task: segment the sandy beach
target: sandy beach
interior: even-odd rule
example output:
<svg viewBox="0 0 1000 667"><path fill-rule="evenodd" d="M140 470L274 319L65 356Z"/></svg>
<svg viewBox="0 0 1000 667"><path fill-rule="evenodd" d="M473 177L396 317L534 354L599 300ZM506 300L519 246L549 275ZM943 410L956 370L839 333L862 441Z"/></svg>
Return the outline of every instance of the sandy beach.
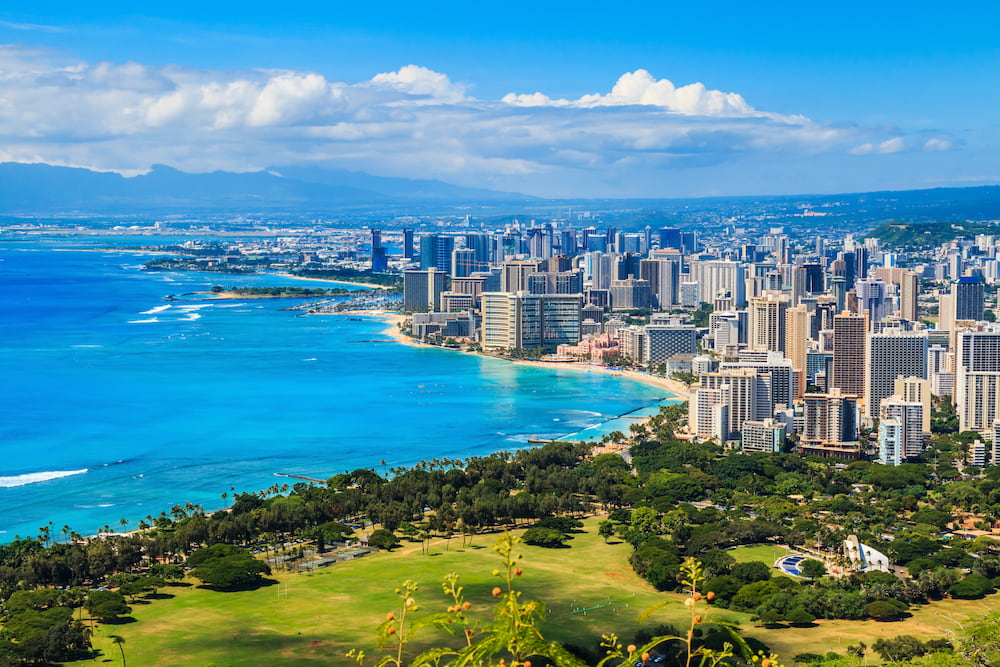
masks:
<svg viewBox="0 0 1000 667"><path fill-rule="evenodd" d="M517 364L549 369L561 369L625 377L635 381L667 390L681 400L689 400L689 387L683 383L673 379L650 375L639 371L616 369L592 364L581 361L575 362L550 362L514 359L478 352L464 352L468 354L473 354ZM384 332L395 340L406 344L417 345L422 344L401 332L399 324L409 319L397 312L352 310L339 313L346 315L377 318L385 321L390 325ZM441 348L459 351L453 348Z"/></svg>
<svg viewBox="0 0 1000 667"><path fill-rule="evenodd" d="M376 289L387 290L392 288L389 286L364 282L345 281L321 278L314 278L286 273L269 273L268 275L273 275L294 280L299 280L321 282L345 285L352 285L366 287L372 289Z"/></svg>

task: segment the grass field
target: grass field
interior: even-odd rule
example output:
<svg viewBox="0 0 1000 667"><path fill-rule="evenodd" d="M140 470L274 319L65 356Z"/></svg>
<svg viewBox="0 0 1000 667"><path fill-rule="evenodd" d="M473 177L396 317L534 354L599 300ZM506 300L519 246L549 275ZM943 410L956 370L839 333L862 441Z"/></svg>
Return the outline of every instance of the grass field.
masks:
<svg viewBox="0 0 1000 667"><path fill-rule="evenodd" d="M417 601L428 612L442 611L450 603L442 594L440 580L447 572L459 572L473 611L485 616L495 603L489 591L501 581L490 573L501 564L492 548L497 536L477 536L473 547L459 548L460 540L436 543L430 556L421 554L419 544L406 544L394 553L381 553L312 574L275 574L278 583L250 592L220 593L189 586L165 588L174 597L132 606L136 622L96 627L93 645L104 653L96 661L119 666L122 658L108 636L117 634L125 638L125 652L129 665L212 665L216 666L350 664L344 653L351 648L363 648L368 655L376 654L374 629L398 603L393 591L407 578L420 583ZM527 599L544 600L550 612L542 630L547 638L581 644L596 641L602 633L617 633L627 641L639 626L637 616L658 601L671 601L647 622L647 627L662 623L684 624L685 614L680 595L659 593L634 574L627 560L632 549L625 543L606 544L596 534L597 519L589 519L584 533L577 534L568 549L545 549L523 545L525 575L517 580ZM964 621L1000 608L1000 594L978 600L948 600L913 609L913 617L902 622L848 621L820 621L815 627L770 629L751 625L747 614L717 610L708 616L742 623L745 634L764 641L790 664L793 655L805 652L845 651L848 645L908 633L925 639L944 635ZM769 564L786 551L766 544L729 551L739 561L760 560ZM451 641L449 636L428 630L422 643L424 647Z"/></svg>
<svg viewBox="0 0 1000 667"><path fill-rule="evenodd" d="M418 544L406 544L394 554L381 553L311 574L276 573L277 584L254 591L231 593L210 592L193 586L169 588L174 598L133 605L134 623L97 626L93 644L104 653L101 659L117 665L122 660L108 636L116 634L125 638L126 658L131 665L276 665L349 664L344 655L349 648L362 648L371 656L375 643L374 628L384 620L386 611L398 607L394 591L406 578L421 584L417 599L425 611L442 611L450 604L441 593L441 576L453 571L461 573L467 599L485 616L495 602L489 591L501 581L490 573L501 564L492 547L495 536L477 536L472 547L459 550L460 540L452 540L448 551L443 542L436 544L432 556L422 555ZM517 580L527 599L542 599L548 607L548 619L542 628L547 638L573 643L599 640L601 634L615 632L628 640L638 627L637 615L665 598L672 601L646 624L682 623L686 615L679 596L660 593L635 575L627 561L632 548L623 543L606 544L596 533L597 519L587 521L586 532L576 534L569 549L545 549L523 545L524 576ZM718 617L745 623L748 615L720 610ZM449 637L428 629L425 646Z"/></svg>
<svg viewBox="0 0 1000 667"><path fill-rule="evenodd" d="M791 553L788 549L773 545L754 545L750 546L742 546L727 550L727 553L739 563L755 561L760 561L765 563L769 566L773 566L778 559Z"/></svg>

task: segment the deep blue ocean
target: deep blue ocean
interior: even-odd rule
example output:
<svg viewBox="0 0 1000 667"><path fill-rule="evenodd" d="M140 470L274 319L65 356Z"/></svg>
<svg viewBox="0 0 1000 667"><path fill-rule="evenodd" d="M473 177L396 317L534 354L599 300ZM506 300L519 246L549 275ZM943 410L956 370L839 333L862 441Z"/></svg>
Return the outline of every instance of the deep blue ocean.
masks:
<svg viewBox="0 0 1000 667"><path fill-rule="evenodd" d="M164 301L164 296L210 289L211 285L311 285L277 277L141 271L147 255L57 249L108 244L112 241L22 240L0 237L0 542L35 533L50 521L57 537L64 527L89 535L105 526L134 528L140 519L191 502L212 510L227 506L221 494L296 481L274 476L278 472L321 478L360 467L385 468L441 457L457 458L526 446L528 437L558 437L588 428L666 397L666 391L615 376L555 369L539 369L432 348L392 343L383 321L335 315L301 316L280 309L298 300Z"/></svg>

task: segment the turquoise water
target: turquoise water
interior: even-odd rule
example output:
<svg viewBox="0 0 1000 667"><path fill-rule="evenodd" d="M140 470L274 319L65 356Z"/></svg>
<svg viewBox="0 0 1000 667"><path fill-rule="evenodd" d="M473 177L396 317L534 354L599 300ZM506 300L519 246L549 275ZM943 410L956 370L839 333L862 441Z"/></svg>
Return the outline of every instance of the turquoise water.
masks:
<svg viewBox="0 0 1000 667"><path fill-rule="evenodd" d="M164 296L208 289L212 284L273 285L290 282L277 277L143 272L139 268L148 256L105 252L55 251L68 242L0 240L0 486L0 541L35 533L50 520L57 535L64 525L87 535L108 524L119 530L122 517L133 528L140 519L188 502L212 509L223 507L222 492L252 490L292 481L274 476L275 471L321 478L354 468L408 465L423 459L477 455L524 446L530 437L553 438L582 430L664 398L665 391L623 378L561 369L539 369L437 349L391 342L383 321L342 316L301 316L279 309L298 300L164 301Z"/></svg>

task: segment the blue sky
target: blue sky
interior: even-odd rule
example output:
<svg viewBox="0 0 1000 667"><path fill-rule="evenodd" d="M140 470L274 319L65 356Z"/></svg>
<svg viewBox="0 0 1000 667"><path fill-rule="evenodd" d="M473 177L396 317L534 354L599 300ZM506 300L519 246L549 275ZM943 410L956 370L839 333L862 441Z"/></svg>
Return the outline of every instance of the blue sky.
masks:
<svg viewBox="0 0 1000 667"><path fill-rule="evenodd" d="M0 10L0 160L39 161L135 173L161 162L189 171L258 169L293 164L314 164L556 196L683 196L899 189L1000 182L1000 37L1000 10L990 3L908 3L771 4L565 3L513 2L487 6L474 3L267 4L174 2L159 8L130 3L53 3Z"/></svg>

